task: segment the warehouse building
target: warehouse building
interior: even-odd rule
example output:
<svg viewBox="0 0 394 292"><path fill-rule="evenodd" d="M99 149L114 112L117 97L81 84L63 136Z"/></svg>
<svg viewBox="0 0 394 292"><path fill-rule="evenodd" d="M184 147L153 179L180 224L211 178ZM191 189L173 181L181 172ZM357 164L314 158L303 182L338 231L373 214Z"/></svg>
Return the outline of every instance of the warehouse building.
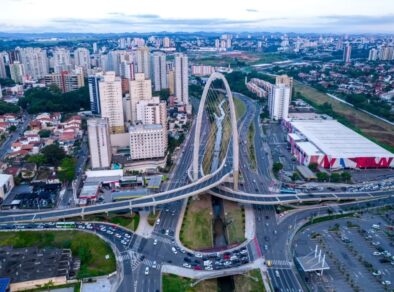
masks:
<svg viewBox="0 0 394 292"><path fill-rule="evenodd" d="M289 118L282 121L282 125L288 130L287 141L291 147L291 152L297 159L300 164L305 165L315 163L324 168L329 169L354 168L390 168L394 167L394 154L388 151L335 120L319 118L315 119Z"/></svg>

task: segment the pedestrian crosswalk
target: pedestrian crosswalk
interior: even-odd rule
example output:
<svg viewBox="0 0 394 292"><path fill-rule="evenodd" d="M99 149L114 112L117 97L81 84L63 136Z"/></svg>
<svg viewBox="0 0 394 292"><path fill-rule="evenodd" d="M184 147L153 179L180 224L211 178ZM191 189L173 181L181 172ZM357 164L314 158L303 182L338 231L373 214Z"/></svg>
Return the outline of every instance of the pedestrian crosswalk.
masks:
<svg viewBox="0 0 394 292"><path fill-rule="evenodd" d="M154 261L149 259L145 259L141 260L141 255L133 251L128 251L123 253L122 253L119 259L119 260L123 262L124 261L130 260L132 271L134 271L138 268L141 263L144 265L148 266L152 269L155 265L156 266L155 268L159 270L161 269L161 265L157 263L154 263Z"/></svg>
<svg viewBox="0 0 394 292"><path fill-rule="evenodd" d="M289 267L293 264L291 262L284 260L271 260L272 264L272 266L277 267Z"/></svg>

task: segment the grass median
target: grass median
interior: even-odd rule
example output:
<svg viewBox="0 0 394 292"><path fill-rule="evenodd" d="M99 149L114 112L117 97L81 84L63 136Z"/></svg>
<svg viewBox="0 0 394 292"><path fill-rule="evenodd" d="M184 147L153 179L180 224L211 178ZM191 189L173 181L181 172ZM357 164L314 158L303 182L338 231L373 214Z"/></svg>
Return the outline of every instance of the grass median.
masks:
<svg viewBox="0 0 394 292"><path fill-rule="evenodd" d="M237 120L241 119L244 115L246 112L246 106L242 100L236 97L234 97L234 103L236 114Z"/></svg>
<svg viewBox="0 0 394 292"><path fill-rule="evenodd" d="M187 278L180 277L175 275L167 274L163 274L162 281L162 292L185 292L183 291L191 292L214 292L218 291L218 288L216 279L208 280L200 282L195 287L190 287L194 280Z"/></svg>
<svg viewBox="0 0 394 292"><path fill-rule="evenodd" d="M223 204L224 212L226 227L228 242L229 245L237 243L242 243L245 239L245 215L244 208L237 203L227 200L223 200Z"/></svg>
<svg viewBox="0 0 394 292"><path fill-rule="evenodd" d="M248 151L251 169L255 169L256 167L256 157L254 143L254 139L255 131L253 123L251 123L248 129Z"/></svg>
<svg viewBox="0 0 394 292"><path fill-rule="evenodd" d="M61 248L68 248L72 250L72 255L80 258L81 262L80 270L78 274L78 278L86 278L110 274L116 270L116 262L114 253L107 243L95 235L79 231L20 231L16 232L4 232L0 233L0 246L11 246L15 248L35 247L42 248L48 247ZM105 258L108 254L108 259Z"/></svg>
<svg viewBox="0 0 394 292"><path fill-rule="evenodd" d="M213 247L213 234L212 227L213 213L212 208L211 199L210 195L199 195L199 199L190 198L185 213L180 234L180 239L183 244L190 249L199 250L205 249Z"/></svg>
<svg viewBox="0 0 394 292"><path fill-rule="evenodd" d="M251 292L266 292L263 282L260 271L256 269L246 273L246 274L234 276L234 284L235 288L234 291L237 292L242 292L246 291Z"/></svg>

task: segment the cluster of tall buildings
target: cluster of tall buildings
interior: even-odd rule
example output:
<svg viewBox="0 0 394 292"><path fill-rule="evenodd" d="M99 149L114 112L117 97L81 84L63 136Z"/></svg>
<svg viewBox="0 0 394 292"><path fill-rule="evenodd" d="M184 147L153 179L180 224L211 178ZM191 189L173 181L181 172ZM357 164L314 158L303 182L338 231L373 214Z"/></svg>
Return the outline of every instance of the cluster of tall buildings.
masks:
<svg viewBox="0 0 394 292"><path fill-rule="evenodd" d="M276 77L275 84L271 84L270 82L263 80L255 78L251 79L246 85L249 90L254 93L259 97L268 97L268 111L271 119L276 120L280 120L284 119L288 117L289 107L292 95L293 82L293 78L286 75L280 75Z"/></svg>
<svg viewBox="0 0 394 292"><path fill-rule="evenodd" d="M160 97L152 96L152 91L151 80L145 77L145 73L135 73L135 79L130 80L130 93L123 97L122 93L121 78L115 75L115 72L111 71L92 76L89 80L89 88L94 107L97 113L100 117L89 120L88 127L89 144L91 156L92 169L103 169L111 166L111 160L112 150L107 150L112 148L111 137L118 137L112 140L123 140L120 144L127 144L130 149L130 156L131 160L138 160L162 158L166 155L168 142L167 133L167 115L166 102L160 100ZM96 133L103 133L101 136Z"/></svg>
<svg viewBox="0 0 394 292"><path fill-rule="evenodd" d="M382 46L379 48L374 48L370 49L368 59L370 61L374 61L378 60L387 61L394 60L394 47L392 46Z"/></svg>

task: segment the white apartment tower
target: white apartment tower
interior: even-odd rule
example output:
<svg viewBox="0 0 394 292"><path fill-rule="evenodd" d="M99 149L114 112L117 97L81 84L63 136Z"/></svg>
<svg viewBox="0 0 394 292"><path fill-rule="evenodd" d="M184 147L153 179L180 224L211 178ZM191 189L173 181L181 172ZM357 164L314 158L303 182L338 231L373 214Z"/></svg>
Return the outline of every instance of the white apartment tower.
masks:
<svg viewBox="0 0 394 292"><path fill-rule="evenodd" d="M92 169L103 169L111 167L111 159L112 155L111 150L111 146L109 128L109 122L108 118L95 118L87 120L88 136L90 153L91 163Z"/></svg>
<svg viewBox="0 0 394 292"><path fill-rule="evenodd" d="M11 79L16 83L23 83L23 78L25 74L24 66L20 62L16 61L15 60L13 64L10 64L10 69Z"/></svg>
<svg viewBox="0 0 394 292"><path fill-rule="evenodd" d="M142 100L150 100L152 99L152 95L151 80L146 78L144 73L136 73L135 76L135 80L131 80L130 83L129 87L130 91L130 98L131 118L131 122L134 123L137 121L137 103Z"/></svg>
<svg viewBox="0 0 394 292"><path fill-rule="evenodd" d="M166 54L161 52L155 52L153 55L153 67L154 85L154 89L155 91L159 91L162 89L168 88L167 80L166 59Z"/></svg>
<svg viewBox="0 0 394 292"><path fill-rule="evenodd" d="M288 113L290 100L291 91L291 87L287 85L283 84L278 84L280 85L274 85L270 94L268 98L268 106L269 112L271 119L276 120L278 120L283 119L288 117Z"/></svg>
<svg viewBox="0 0 394 292"><path fill-rule="evenodd" d="M166 142L166 132L161 124L155 124L153 125L141 125L133 126L129 128L130 141L130 156L132 160L148 159L161 158L165 156L166 151L167 147Z"/></svg>
<svg viewBox="0 0 394 292"><path fill-rule="evenodd" d="M84 48L77 48L74 52L74 58L75 66L79 66L83 68L86 72L86 70L91 68L90 55L90 53L88 49Z"/></svg>
<svg viewBox="0 0 394 292"><path fill-rule="evenodd" d="M188 105L189 103L188 79L188 56L180 53L175 55L175 95L177 99L178 102L182 102L183 104Z"/></svg>
<svg viewBox="0 0 394 292"><path fill-rule="evenodd" d="M5 64L5 57L7 53L5 52L0 52L0 78L5 79L7 78Z"/></svg>
<svg viewBox="0 0 394 292"><path fill-rule="evenodd" d="M16 49L19 55L19 61L24 65L25 73L35 80L43 78L47 75L49 71L49 67L47 55L46 51L39 48L34 48L28 47L30 48L18 48Z"/></svg>
<svg viewBox="0 0 394 292"><path fill-rule="evenodd" d="M121 79L115 76L115 72L109 71L104 74L102 79L98 82L100 101L100 105L101 117L110 119L109 120L110 131L113 133L124 133L124 118L123 111L122 92Z"/></svg>
<svg viewBox="0 0 394 292"><path fill-rule="evenodd" d="M136 55L137 73L144 73L147 78L151 77L150 76L150 57L149 48L147 47L141 47L136 50Z"/></svg>
<svg viewBox="0 0 394 292"><path fill-rule="evenodd" d="M54 71L55 73L59 73L63 71L70 71L71 67L71 62L70 53L68 49L62 48L56 48L53 53L53 61Z"/></svg>

